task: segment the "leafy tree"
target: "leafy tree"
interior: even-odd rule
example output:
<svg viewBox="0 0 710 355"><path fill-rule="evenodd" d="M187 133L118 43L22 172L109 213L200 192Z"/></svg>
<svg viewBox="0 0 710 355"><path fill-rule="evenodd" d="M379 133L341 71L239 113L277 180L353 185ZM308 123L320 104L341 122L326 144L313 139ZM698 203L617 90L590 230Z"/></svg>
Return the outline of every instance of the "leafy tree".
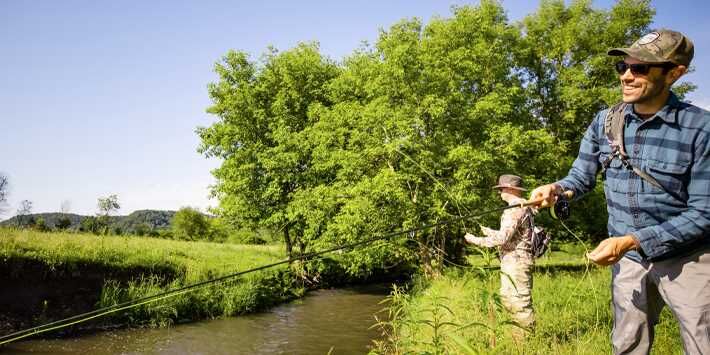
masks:
<svg viewBox="0 0 710 355"><path fill-rule="evenodd" d="M211 240L210 226L209 222L205 216L199 210L189 207L184 207L177 211L172 221L172 233L175 239L188 240Z"/></svg>
<svg viewBox="0 0 710 355"><path fill-rule="evenodd" d="M0 174L0 214L3 214L5 211L5 205L7 202L7 198L9 186L9 180L7 176L1 173Z"/></svg>
<svg viewBox="0 0 710 355"><path fill-rule="evenodd" d="M110 230L109 228L110 220L110 215L114 213L120 209L120 205L118 201L118 195L113 194L106 197L102 197L98 198L97 206L99 211L96 222L98 230L102 232L102 234L108 234Z"/></svg>
<svg viewBox="0 0 710 355"><path fill-rule="evenodd" d="M42 217L38 217L32 226L35 230L42 232L49 231L50 229L47 225L44 218Z"/></svg>
<svg viewBox="0 0 710 355"><path fill-rule="evenodd" d="M113 194L103 198L98 198L98 207L100 215L108 216L120 209L120 205L118 201L118 195Z"/></svg>
<svg viewBox="0 0 710 355"><path fill-rule="evenodd" d="M151 232L152 229L151 226L146 223L140 223L135 227L135 231L134 231L138 236L142 236L147 235Z"/></svg>
<svg viewBox="0 0 710 355"><path fill-rule="evenodd" d="M34 221L31 217L27 217L32 213L32 202L28 200L23 200L20 202L20 206L17 210L16 215L18 226L23 227L34 223Z"/></svg>
<svg viewBox="0 0 710 355"><path fill-rule="evenodd" d="M98 217L88 216L81 221L80 227L80 231L89 232L94 234L98 234L104 230L104 226L100 223Z"/></svg>
<svg viewBox="0 0 710 355"><path fill-rule="evenodd" d="M654 14L648 0L619 0L610 11L592 9L592 0L574 0L567 7L563 0L543 0L537 12L526 16L521 24L525 32L522 49L517 52L522 70L526 76L526 94L528 107L560 141L572 142L571 151L577 153L579 138L597 111L620 101L619 81L612 64L619 59L606 55L608 49L630 43L646 32Z"/></svg>
<svg viewBox="0 0 710 355"><path fill-rule="evenodd" d="M70 227L71 226L71 222L70 218L64 215L57 220L55 227L59 230L64 230Z"/></svg>
<svg viewBox="0 0 710 355"><path fill-rule="evenodd" d="M543 0L538 10L517 24L509 23L499 2L484 0L477 6L454 7L452 18L435 18L425 26L418 19L404 20L383 31L373 47L364 46L338 65L322 57L315 45L302 45L281 54L271 50L260 64L249 61L245 53L229 52L216 68L220 80L209 87L214 105L208 110L219 117L217 124L196 130L202 141L200 152L223 159L223 165L214 172L218 182L212 193L221 200L217 214L239 227L265 227L282 231L289 253L292 243L315 249L353 241L388 231L420 227L494 206L501 202L489 188L500 173L514 172L524 177L528 187L562 177L575 157L580 138L595 112L618 99L618 82L606 49L633 41L646 29L654 13L647 0L620 0L610 11L593 9L590 1ZM426 272L435 274L444 262L444 255L454 259L461 251L461 236L471 222L462 222L422 230L398 240L378 242L346 255L350 272L364 274L398 261L418 260ZM581 229L590 233L599 232L602 196L598 192L583 205L600 212L591 220L578 220ZM495 225L499 216L490 215L484 222Z"/></svg>
<svg viewBox="0 0 710 355"><path fill-rule="evenodd" d="M60 210L62 215L55 224L55 228L61 230L65 230L71 226L71 219L67 215L70 210L71 204L69 200L63 200L60 205Z"/></svg>
<svg viewBox="0 0 710 355"><path fill-rule="evenodd" d="M264 56L261 65L250 61L246 53L230 51L215 68L220 81L209 86L209 93L214 103L207 111L218 116L219 121L211 126L196 129L202 141L199 151L207 156L221 158L224 162L214 173L217 183L212 192L221 200L217 213L229 219L236 225L253 229L265 227L283 231L283 237L289 256L294 243L306 247L300 239L302 232L286 212L286 208L295 193L311 183L305 172L310 167L308 152L302 149L303 131L314 123L308 113L313 104L331 105L327 93L327 83L339 73L338 67L319 53L317 44L300 44L296 48L282 53L272 50Z"/></svg>

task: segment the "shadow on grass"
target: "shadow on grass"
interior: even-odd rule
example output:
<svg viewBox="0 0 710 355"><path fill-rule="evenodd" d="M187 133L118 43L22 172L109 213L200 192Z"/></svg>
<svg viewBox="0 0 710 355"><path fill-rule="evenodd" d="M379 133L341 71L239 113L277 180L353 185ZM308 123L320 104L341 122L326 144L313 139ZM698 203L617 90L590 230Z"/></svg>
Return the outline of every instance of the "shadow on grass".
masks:
<svg viewBox="0 0 710 355"><path fill-rule="evenodd" d="M584 264L571 263L569 264L564 263L560 264L554 263L556 264L547 264L535 265L533 268L533 272L536 274L541 274L556 275L568 273L580 273L584 272L589 268L590 271L597 269L593 266L588 266ZM492 265L490 266L474 266L472 267L478 271L483 270L496 271L500 270L500 266L496 265Z"/></svg>
<svg viewBox="0 0 710 355"><path fill-rule="evenodd" d="M545 264L541 265L536 265L533 269L535 273L556 274L563 273L567 273L584 272L589 268L594 269L594 267L583 264Z"/></svg>

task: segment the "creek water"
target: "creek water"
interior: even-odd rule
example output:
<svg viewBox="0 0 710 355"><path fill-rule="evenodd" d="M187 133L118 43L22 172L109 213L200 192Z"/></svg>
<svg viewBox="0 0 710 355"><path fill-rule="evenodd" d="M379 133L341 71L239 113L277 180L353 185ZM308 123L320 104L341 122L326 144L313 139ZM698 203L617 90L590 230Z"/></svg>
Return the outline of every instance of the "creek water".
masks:
<svg viewBox="0 0 710 355"><path fill-rule="evenodd" d="M387 314L381 311L385 305L379 303L387 296L389 289L387 285L370 285L350 288L312 291L304 298L273 308L267 312L180 325L162 329L131 329L105 332L68 339L44 339L23 341L0 347L0 354L26 353L39 354L328 354L366 354L373 340L381 337L379 329L369 329L375 322L374 314L381 318Z"/></svg>

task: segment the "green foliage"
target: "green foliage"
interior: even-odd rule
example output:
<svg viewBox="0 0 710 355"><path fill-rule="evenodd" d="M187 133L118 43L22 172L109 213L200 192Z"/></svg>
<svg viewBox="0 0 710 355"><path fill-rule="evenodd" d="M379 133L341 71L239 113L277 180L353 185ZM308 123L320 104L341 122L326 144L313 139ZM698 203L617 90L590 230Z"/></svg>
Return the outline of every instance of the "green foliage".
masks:
<svg viewBox="0 0 710 355"><path fill-rule="evenodd" d="M245 229L232 230L225 241L229 243L240 244L245 244L262 245L268 242L260 236L259 233Z"/></svg>
<svg viewBox="0 0 710 355"><path fill-rule="evenodd" d="M95 234L99 234L103 230L103 226L101 222L97 217L90 216L82 220L79 231L87 232Z"/></svg>
<svg viewBox="0 0 710 355"><path fill-rule="evenodd" d="M99 308L154 295L170 290L271 263L285 259L280 246L251 246L202 242L191 242L122 236L106 237L80 233L44 233L26 229L20 230L0 227L0 259L5 261L6 270L16 270L7 274L9 278L28 277L26 266L30 264L44 268L38 273L42 279L69 277L80 278L89 275L103 275L105 282L100 290L95 290ZM192 292L116 313L109 317L109 324L165 326L181 321L227 316L256 311L303 295L304 289L294 282L290 274L282 267L202 288ZM42 310L29 310L30 314Z"/></svg>
<svg viewBox="0 0 710 355"><path fill-rule="evenodd" d="M611 65L618 59L605 54L609 48L629 45L647 31L655 11L651 8L649 0L619 0L609 11L593 9L591 0L574 0L567 6L563 0L543 0L536 12L525 17L520 25L525 32L524 45L516 54L524 73L527 77L526 95L529 109L545 124L546 129L561 141L571 143L572 153L576 153L581 135L597 111L620 101L619 80Z"/></svg>
<svg viewBox="0 0 710 355"><path fill-rule="evenodd" d="M514 341L515 326L510 323L508 314L497 305L496 293L500 285L498 270L492 267L485 256L476 257L471 267L450 269L441 277L433 280L417 278L407 293L397 289L388 299L389 320L380 323L388 338L377 343L372 353L429 354L598 354L611 352L609 334L612 324L610 304L609 271L591 266L581 261L584 249L581 245L561 245L563 250L550 253L534 272L533 302L536 316L536 329L522 342ZM666 354L682 353L682 346L678 327L670 312L665 309L656 328L653 353Z"/></svg>
<svg viewBox="0 0 710 355"><path fill-rule="evenodd" d="M135 227L134 232L134 233L139 236L149 235L149 234L152 230L150 226L146 223L140 223Z"/></svg>
<svg viewBox="0 0 710 355"><path fill-rule="evenodd" d="M175 239L184 240L212 240L212 236L210 228L210 224L205 215L202 214L199 210L189 207L184 207L177 211L172 221L172 234Z"/></svg>
<svg viewBox="0 0 710 355"><path fill-rule="evenodd" d="M67 216L61 216L57 221L54 227L60 230L65 230L70 227L72 223L70 218Z"/></svg>
<svg viewBox="0 0 710 355"><path fill-rule="evenodd" d="M42 232L50 230L45 221L42 217L40 217L36 219L32 225L32 228L36 230Z"/></svg>
<svg viewBox="0 0 710 355"><path fill-rule="evenodd" d="M224 164L213 172L217 182L212 192L221 201L216 213L238 228L266 227L282 233L288 253L297 244L302 252L351 242L396 230L420 227L493 206L500 202L489 188L501 172L522 175L528 187L559 179L573 161L583 132L597 110L619 100L618 81L606 49L634 41L649 25L654 14L647 0L621 0L609 10L593 9L590 1L544 0L537 11L515 25L509 22L500 3L484 0L477 6L455 7L451 18L436 18L426 25L416 19L402 21L381 32L374 46L361 48L338 65L323 57L315 44L302 44L281 54L272 49L258 62L252 62L244 52L229 52L216 67L219 80L208 87L214 104L207 110L219 119L213 125L196 129L202 141L199 152L222 159ZM438 273L445 255L454 260L462 255L461 235L471 224L462 222L409 234L409 242L394 240L358 249L349 258L351 274L367 273L396 261L418 261L428 273ZM596 212L574 221L585 235L604 235L603 196L597 192L583 201L583 207Z"/></svg>
<svg viewBox="0 0 710 355"><path fill-rule="evenodd" d="M108 238L85 233L45 233L22 229L0 228L0 260L25 259L40 261L52 268L72 270L83 265L93 265L100 269L113 270L143 270L159 274L167 269L183 281L189 283L270 263L285 259L279 246L270 245L263 246L223 244L200 241L190 242L143 237L127 236L116 236Z"/></svg>
<svg viewBox="0 0 710 355"><path fill-rule="evenodd" d="M208 111L219 116L221 120L208 128L198 128L197 132L202 140L200 151L207 155L221 158L225 163L213 172L218 181L213 192L221 201L218 211L220 215L233 221L236 226L253 228L264 227L283 230L287 249L291 249L292 241L290 235L292 222L284 212L294 192L308 185L309 181L304 173L308 168L308 152L302 149L302 131L313 123L308 111L315 103L329 105L326 83L339 72L337 66L320 55L316 44L301 44L290 51L279 53L273 50L265 55L262 66L249 62L246 53L230 51L216 67L220 81L208 87L214 104Z"/></svg>
<svg viewBox="0 0 710 355"><path fill-rule="evenodd" d="M158 236L158 230L162 229L166 229L170 227L170 222L175 213L174 211L143 210L139 210L125 216L109 216L104 219L112 230L119 228L125 233L141 234L145 235ZM17 226L23 218L29 219L31 217L37 218L42 217L45 221L48 227L53 227L62 230L71 230L90 231L85 226L95 222L93 221L84 222L84 228L81 223L88 218L96 218L96 216L85 216L69 213L39 213L23 216L15 216L7 220L0 222L0 225L11 226L9 225Z"/></svg>
<svg viewBox="0 0 710 355"><path fill-rule="evenodd" d="M118 196L114 194L102 198L98 198L97 204L99 211L99 215L104 216L108 216L112 213L120 209L120 205L118 201Z"/></svg>

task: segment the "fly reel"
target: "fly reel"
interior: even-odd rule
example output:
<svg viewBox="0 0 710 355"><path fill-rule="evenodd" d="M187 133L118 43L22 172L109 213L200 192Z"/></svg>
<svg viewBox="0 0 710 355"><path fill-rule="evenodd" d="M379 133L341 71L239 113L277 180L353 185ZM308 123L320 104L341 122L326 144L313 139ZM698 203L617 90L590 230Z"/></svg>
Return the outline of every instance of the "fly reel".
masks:
<svg viewBox="0 0 710 355"><path fill-rule="evenodd" d="M567 194L560 194L557 199L554 205L549 210L551 217L558 220L565 220L569 218L570 214L570 208L569 199Z"/></svg>

